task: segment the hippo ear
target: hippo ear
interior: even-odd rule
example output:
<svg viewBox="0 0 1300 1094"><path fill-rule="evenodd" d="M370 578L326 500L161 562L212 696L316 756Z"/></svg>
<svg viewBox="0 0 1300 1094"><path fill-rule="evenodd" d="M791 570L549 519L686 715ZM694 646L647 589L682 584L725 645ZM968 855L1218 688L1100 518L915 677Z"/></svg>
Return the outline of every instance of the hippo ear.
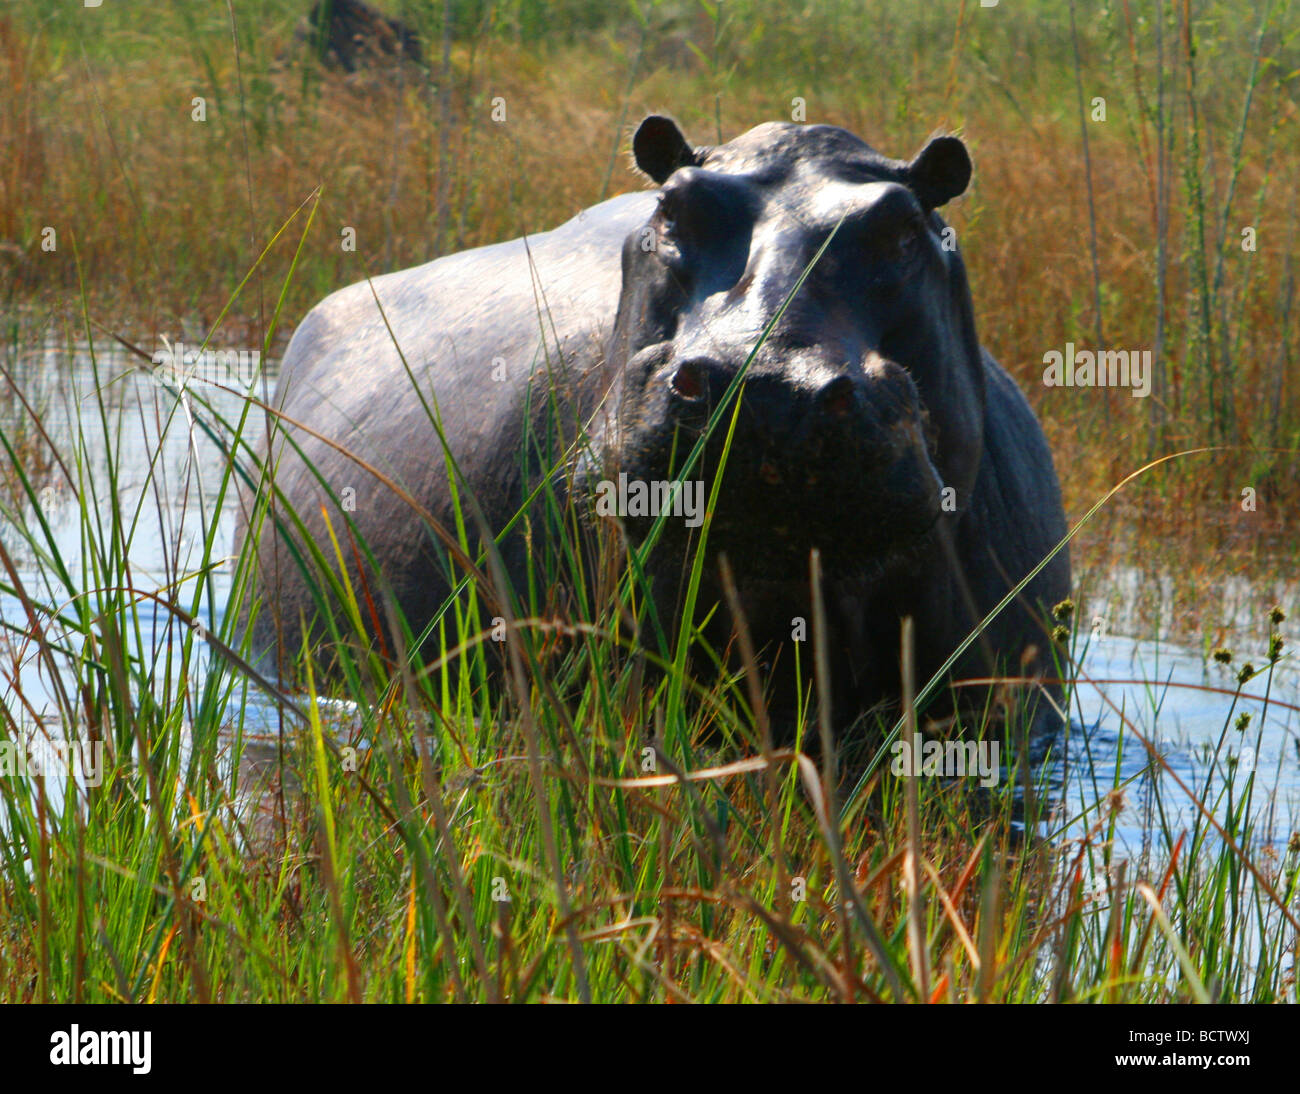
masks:
<svg viewBox="0 0 1300 1094"><path fill-rule="evenodd" d="M972 166L966 147L960 139L950 136L932 138L906 169L906 181L927 211L938 207L964 192L970 181Z"/></svg>
<svg viewBox="0 0 1300 1094"><path fill-rule="evenodd" d="M633 153L637 167L657 183L662 184L677 168L696 164L696 154L675 122L669 118L657 115L650 115L641 122L633 138Z"/></svg>

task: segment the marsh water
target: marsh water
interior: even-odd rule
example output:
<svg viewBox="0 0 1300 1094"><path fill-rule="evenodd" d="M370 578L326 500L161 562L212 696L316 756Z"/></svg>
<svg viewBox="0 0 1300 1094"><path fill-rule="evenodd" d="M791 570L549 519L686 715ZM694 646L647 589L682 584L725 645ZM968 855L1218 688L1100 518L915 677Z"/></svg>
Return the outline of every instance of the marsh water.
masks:
<svg viewBox="0 0 1300 1094"><path fill-rule="evenodd" d="M1224 582L1220 622L1238 635L1240 656L1266 669L1236 695L1235 669L1216 664L1203 651L1143 635L1118 612L1096 617L1081 603L1085 626L1078 637L1079 683L1073 692L1069 732L1053 747L1042 771L1057 800L1052 830L1065 836L1081 834L1100 820L1099 801L1117 805L1114 836L1120 855L1138 856L1160 830L1177 832L1194 824L1198 811L1188 790L1200 795L1213 773L1209 803L1218 815L1241 804L1250 771L1256 776L1245 806L1256 824L1256 838L1284 843L1300 819L1300 679L1290 655L1267 668L1267 632L1246 606L1257 602L1247 581L1232 579ZM229 590L237 500L232 484L220 495L227 458L207 429L216 414L236 421L244 404L240 396L195 378L182 399L154 380L135 356L97 346L94 363L84 346L72 354L52 344L10 361L7 367L84 492L95 494L89 518L107 511L110 489L134 528L126 549L136 590L180 585L208 627L216 627ZM0 538L32 600L64 606L65 591L45 584L55 550L85 588L94 587L83 553L83 514L22 404L0 379L0 425L22 454L50 529L42 560L10 520L0 515ZM0 700L20 726L53 703L53 684L20 634L0 630ZM142 627L132 638L159 664L182 625L151 601L141 605ZM274 740L278 719L274 705L254 695L240 710L249 739ZM1094 591L1096 601L1124 605L1149 576L1116 570ZM21 603L0 592L0 619L20 630L27 626ZM220 565L201 575L205 536L211 533ZM1145 740L1161 754L1164 765L1153 765ZM1252 716L1244 730L1235 728L1243 711ZM268 375L258 385L258 395L274 380ZM22 519L36 519L29 503Z"/></svg>

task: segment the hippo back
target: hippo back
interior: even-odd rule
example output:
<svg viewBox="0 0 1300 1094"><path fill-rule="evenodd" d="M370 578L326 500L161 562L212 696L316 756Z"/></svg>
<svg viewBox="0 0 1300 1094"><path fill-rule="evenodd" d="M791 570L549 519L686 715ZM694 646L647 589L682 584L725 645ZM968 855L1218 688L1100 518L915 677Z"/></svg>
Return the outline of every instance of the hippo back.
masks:
<svg viewBox="0 0 1300 1094"><path fill-rule="evenodd" d="M471 491L489 526L497 529L517 511L523 498L525 431L555 411L554 395L577 421L604 387L602 350L618 303L620 249L627 234L647 217L654 196L638 192L605 201L549 232L464 252L343 288L316 306L297 329L285 354L273 403L283 417L272 445L276 508L261 524L258 545L259 584L266 597L252 636L255 653L268 650L278 630L290 654L301 645L300 619L312 620L322 610L301 570L308 562L302 532L318 547L339 539L355 589L363 547L351 544L348 520L380 561L381 582L418 633L449 594L445 556L418 511L383 479L395 483L447 529L457 526L449 466L456 467L462 506ZM238 539L243 540L251 507L245 504ZM347 449L346 456L321 436Z"/></svg>

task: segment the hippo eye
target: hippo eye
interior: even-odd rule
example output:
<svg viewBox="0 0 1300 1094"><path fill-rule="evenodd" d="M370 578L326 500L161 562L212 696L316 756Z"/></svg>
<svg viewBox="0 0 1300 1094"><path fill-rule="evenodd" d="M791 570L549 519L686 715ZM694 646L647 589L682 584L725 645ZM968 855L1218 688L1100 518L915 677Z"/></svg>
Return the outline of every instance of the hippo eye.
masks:
<svg viewBox="0 0 1300 1094"><path fill-rule="evenodd" d="M910 217L899 226L892 240L894 253L892 257L901 262L908 262L920 249L920 243L922 228L918 217Z"/></svg>
<svg viewBox="0 0 1300 1094"><path fill-rule="evenodd" d="M888 268L908 267L921 252L924 226L918 217L910 216L896 222L880 227L866 239L865 256L869 263L879 268L878 276L885 276Z"/></svg>
<svg viewBox="0 0 1300 1094"><path fill-rule="evenodd" d="M660 195L657 208L657 216L665 231L671 231L676 228L681 206L680 196L676 190L667 190Z"/></svg>
<svg viewBox="0 0 1300 1094"><path fill-rule="evenodd" d="M910 222L901 229L897 239L897 250L900 260L905 261L911 258L919 249L919 240L918 227L914 222Z"/></svg>

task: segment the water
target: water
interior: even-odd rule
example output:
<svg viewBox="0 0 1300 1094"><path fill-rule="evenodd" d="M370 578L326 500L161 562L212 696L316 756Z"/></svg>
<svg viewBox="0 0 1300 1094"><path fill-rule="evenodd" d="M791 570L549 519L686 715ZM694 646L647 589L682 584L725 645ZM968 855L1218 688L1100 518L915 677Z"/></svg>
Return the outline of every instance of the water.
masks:
<svg viewBox="0 0 1300 1094"><path fill-rule="evenodd" d="M1266 669L1241 687L1241 697L1234 702L1237 663L1230 667L1207 661L1198 653L1175 644L1109 636L1093 640L1084 657L1073 697L1069 738L1061 744L1055 782L1065 784L1061 813L1068 813L1070 835L1077 835L1098 821L1097 803L1117 784L1123 791L1114 836L1124 858L1148 849L1154 833L1164 827L1176 836L1203 815L1192 797L1204 797L1208 772L1214 774L1207 803L1220 821L1229 803L1222 791L1230 784L1236 801L1247 789L1247 776L1255 775L1250 815L1256 820L1258 841L1285 845L1300 816L1300 681L1294 662L1284 657L1269 673L1266 655L1253 657L1253 666ZM1155 765L1144 741L1153 745L1168 767ZM1245 729L1236 728L1242 712L1251 715Z"/></svg>
<svg viewBox="0 0 1300 1094"><path fill-rule="evenodd" d="M1053 828L1063 836L1079 836L1098 820L1097 805L1118 778L1124 789L1115 835L1119 855L1141 856L1162 824L1176 833L1194 823L1198 809L1168 771L1154 771L1137 733L1153 741L1177 778L1199 795L1210 770L1217 772L1216 788L1229 776L1240 793L1249 770L1256 774L1250 813L1265 840L1284 843L1300 818L1300 740L1294 707L1300 706L1300 679L1289 656L1246 686L1240 703L1205 688L1235 689L1234 672L1166 639L1158 642L1098 632L1088 639L1073 700L1071 732L1059 743L1048 779L1060 797ZM219 495L227 456L200 424L218 414L234 419L243 405L239 395L198 381L181 401L136 367L135 359L120 352L100 352L98 378L107 414L101 421L89 355L82 350L71 357L51 344L17 361L14 375L74 473L106 506L110 458L117 466L118 498L125 511L139 515L127 552L136 590L163 589L179 582L208 626L217 628L229 589L238 500L233 488ZM54 704L54 686L29 644L12 633L0 632L0 700L20 726ZM30 463L52 531L51 544L75 573L84 565L79 509L55 466ZM63 604L67 592L43 585L46 571L13 525L0 518L0 539L34 600ZM141 601L139 646L162 667L185 627L156 603ZM277 717L273 704L255 695L243 711L247 739L274 742ZM0 401L0 419L11 436L28 435L30 453L41 450L16 399ZM1256 636L1251 649L1237 643L1257 667L1267 664L1257 618L1223 618L1225 625ZM1113 603L1128 600L1135 575L1119 571L1093 598ZM201 580L194 574L203 555L203 537L213 529L219 565ZM25 629L26 619L17 598L0 592L0 619ZM1228 726L1230 710L1253 715L1244 733ZM1248 591L1237 587L1236 604L1250 605ZM203 663L188 688L197 695ZM94 579L77 573L75 579L88 588Z"/></svg>
<svg viewBox="0 0 1300 1094"><path fill-rule="evenodd" d="M87 509L101 530L93 539L107 543L112 483L129 540L125 549L133 589L142 594L181 590L175 601L210 630L218 628L230 588L238 501L233 482L221 490L227 457L206 428L221 416L234 421L245 403L238 393L196 379L181 399L137 367L138 357L97 346L94 364L84 347L70 357L60 344L33 348L9 367L27 402L38 414L64 465L54 460L23 405L0 379L0 424L19 450L50 530L45 535L15 478L4 484L4 505L17 505L36 545L6 516L0 516L0 541L30 599L70 614L74 607L69 589L55 579L57 557L67 568L75 590L100 586L83 545L85 533L76 490L91 499ZM19 598L0 590L0 701L38 761L53 762L51 738L62 733L57 712L58 680L38 654L36 643L8 628L30 626ZM162 604L140 594L134 618L125 623L130 649L154 665L157 691L182 683L174 670L188 627ZM254 698L245 713L246 739L272 741L278 719L273 704ZM47 616L40 620L51 646L81 649L86 640ZM210 656L207 646L198 641L198 666L186 683L189 696L197 697ZM248 375L216 376L210 354L196 363L201 376L243 384ZM201 565L206 535L214 536L216 565L204 571ZM95 772L77 771L77 783L94 782ZM272 374L255 389L259 395L275 382ZM0 454L0 473L9 471L7 456Z"/></svg>

